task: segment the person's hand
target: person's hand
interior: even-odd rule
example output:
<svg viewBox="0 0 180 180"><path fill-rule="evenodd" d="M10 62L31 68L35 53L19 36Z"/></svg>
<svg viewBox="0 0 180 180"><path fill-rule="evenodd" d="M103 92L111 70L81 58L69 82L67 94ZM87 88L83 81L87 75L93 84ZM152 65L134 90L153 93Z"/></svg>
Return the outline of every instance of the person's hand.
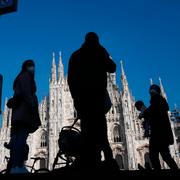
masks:
<svg viewBox="0 0 180 180"><path fill-rule="evenodd" d="M14 99L12 98L10 98L7 103L7 105L6 103L7 107L11 109L13 107L14 103Z"/></svg>

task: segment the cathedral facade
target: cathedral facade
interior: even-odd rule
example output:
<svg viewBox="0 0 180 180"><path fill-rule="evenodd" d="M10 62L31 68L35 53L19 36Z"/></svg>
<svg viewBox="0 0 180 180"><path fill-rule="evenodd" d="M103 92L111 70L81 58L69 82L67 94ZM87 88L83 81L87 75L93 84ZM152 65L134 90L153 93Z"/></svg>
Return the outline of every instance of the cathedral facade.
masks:
<svg viewBox="0 0 180 180"><path fill-rule="evenodd" d="M142 128L142 121L138 119L138 113L135 108L135 100L131 93L123 66L121 61L121 84L121 90L116 83L116 74L108 74L108 87L107 87L112 103L112 107L107 116L108 134L109 142L110 142L114 157L117 161L120 169L127 170L134 170L138 169L138 164L144 167L145 163L150 163L148 149L148 140L143 137L144 132ZM67 126L72 124L76 114L73 103L73 100L71 96L67 82L67 78L64 73L64 67L62 61L61 52L59 55L59 63L57 68L55 59L55 55L53 52L53 57L51 71L51 76L49 82L49 95L45 97L39 105L39 110L42 126L33 134L29 136L28 143L30 148L29 153L29 159L27 162L28 166L32 164L31 157L41 157L46 159L41 161L36 164L36 168L41 168L46 167L51 169L55 158L59 150L58 143L59 133L64 126ZM2 127L0 130L0 170L4 169L6 166L5 156L9 156L9 151L4 148L4 142L9 142L10 137L11 119L11 110L5 106L4 110ZM177 146L176 144L171 147L171 153L178 163L178 156L176 158ZM162 91L165 95L161 80L160 82ZM166 165L162 164L165 169Z"/></svg>

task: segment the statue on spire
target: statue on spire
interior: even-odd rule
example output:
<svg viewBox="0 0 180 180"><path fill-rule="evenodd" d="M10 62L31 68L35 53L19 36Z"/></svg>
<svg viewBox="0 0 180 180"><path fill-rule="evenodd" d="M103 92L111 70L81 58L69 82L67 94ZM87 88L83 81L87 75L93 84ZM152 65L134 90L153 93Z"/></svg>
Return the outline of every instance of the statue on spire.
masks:
<svg viewBox="0 0 180 180"><path fill-rule="evenodd" d="M56 66L55 57L55 53L53 52L52 66L51 69L51 82L54 83L55 83L57 79L56 74Z"/></svg>
<svg viewBox="0 0 180 180"><path fill-rule="evenodd" d="M150 78L150 85L153 85L153 80L154 79Z"/></svg>
<svg viewBox="0 0 180 180"><path fill-rule="evenodd" d="M121 59L120 63L121 67L121 78L123 89L124 90L128 91L129 90L128 86L128 82L126 77L123 65L123 61Z"/></svg>
<svg viewBox="0 0 180 180"><path fill-rule="evenodd" d="M59 60L58 73L58 82L61 83L63 81L64 77L64 66L62 60L62 53L60 50L59 55Z"/></svg>

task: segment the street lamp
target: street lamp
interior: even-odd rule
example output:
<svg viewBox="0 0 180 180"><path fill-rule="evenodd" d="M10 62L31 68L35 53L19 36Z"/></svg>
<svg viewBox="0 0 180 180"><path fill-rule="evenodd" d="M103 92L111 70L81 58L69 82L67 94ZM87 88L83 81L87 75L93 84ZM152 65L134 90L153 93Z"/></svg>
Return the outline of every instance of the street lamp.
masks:
<svg viewBox="0 0 180 180"><path fill-rule="evenodd" d="M18 0L0 0L0 15L7 14L8 13L15 12L17 10L17 6Z"/></svg>

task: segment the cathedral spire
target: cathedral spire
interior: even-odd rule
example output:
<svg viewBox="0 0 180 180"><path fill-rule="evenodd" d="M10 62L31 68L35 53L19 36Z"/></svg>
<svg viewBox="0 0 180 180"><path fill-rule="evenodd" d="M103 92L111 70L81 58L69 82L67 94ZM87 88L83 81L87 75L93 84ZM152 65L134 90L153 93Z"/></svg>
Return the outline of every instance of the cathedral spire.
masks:
<svg viewBox="0 0 180 180"><path fill-rule="evenodd" d="M58 81L59 83L63 81L64 77L64 66L62 62L62 52L59 52L59 59L58 72Z"/></svg>
<svg viewBox="0 0 180 180"><path fill-rule="evenodd" d="M162 95L167 101L167 96L161 79L159 76L159 81Z"/></svg>
<svg viewBox="0 0 180 180"><path fill-rule="evenodd" d="M128 85L127 79L125 73L123 65L123 61L122 60L120 61L121 67L121 78L123 89L124 90L129 90Z"/></svg>
<svg viewBox="0 0 180 180"><path fill-rule="evenodd" d="M7 105L6 105L8 101L7 97L6 96L5 102L3 115L3 119L2 126L3 128L7 127L8 123L8 110Z"/></svg>
<svg viewBox="0 0 180 180"><path fill-rule="evenodd" d="M121 59L120 63L121 67L121 75L124 76L125 76L124 66L123 65L123 61Z"/></svg>
<svg viewBox="0 0 180 180"><path fill-rule="evenodd" d="M56 70L56 66L55 57L55 53L53 52L52 66L51 69L51 82L54 83L55 83L57 79L56 75L57 77Z"/></svg>

